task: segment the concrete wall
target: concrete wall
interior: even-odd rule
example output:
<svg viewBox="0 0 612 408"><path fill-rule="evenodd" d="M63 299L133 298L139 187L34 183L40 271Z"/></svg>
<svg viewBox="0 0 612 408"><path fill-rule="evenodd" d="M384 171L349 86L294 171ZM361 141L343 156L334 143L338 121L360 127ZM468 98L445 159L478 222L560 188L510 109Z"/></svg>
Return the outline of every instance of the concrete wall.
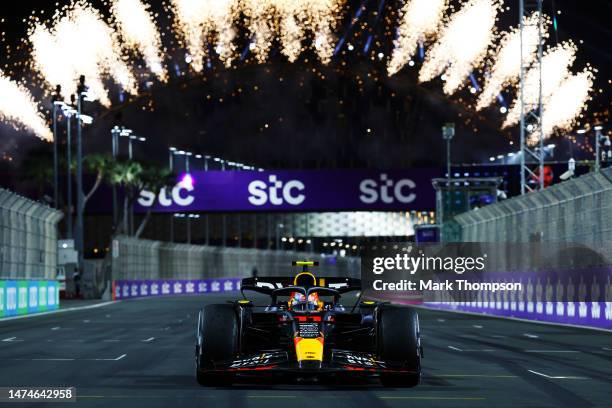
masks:
<svg viewBox="0 0 612 408"><path fill-rule="evenodd" d="M57 252L57 224L62 217L62 213L47 206L20 196L7 190L0 189L0 279L52 279L56 278Z"/></svg>
<svg viewBox="0 0 612 408"><path fill-rule="evenodd" d="M242 248L228 248L182 244L138 239L122 236L116 238L111 252L112 280L165 279L193 279L213 277L241 277L250 276L255 266L260 276L273 275L288 275L298 270L291 267L292 260L314 260L320 262L320 267L316 268L321 276L329 275L352 276L359 277L360 265L358 258L346 257L323 257L319 254L288 251L279 251Z"/></svg>

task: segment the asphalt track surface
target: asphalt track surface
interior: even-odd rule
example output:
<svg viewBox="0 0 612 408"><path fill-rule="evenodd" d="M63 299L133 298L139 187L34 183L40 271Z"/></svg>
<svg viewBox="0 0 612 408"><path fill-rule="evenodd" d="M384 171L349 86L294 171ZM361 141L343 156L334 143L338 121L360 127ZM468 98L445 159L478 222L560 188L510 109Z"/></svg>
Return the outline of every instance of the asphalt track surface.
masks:
<svg viewBox="0 0 612 408"><path fill-rule="evenodd" d="M195 382L193 354L197 310L205 303L226 301L230 296L209 295L198 297L153 298L118 302L103 307L0 322L0 386L76 386L77 403L54 403L6 404L2 406L133 407L327 407L466 407L612 407L612 337L610 333L419 309L425 351L423 384L413 389L383 388L376 380L348 381L339 384L295 381L285 378L272 381L244 382L229 388L202 388Z"/></svg>

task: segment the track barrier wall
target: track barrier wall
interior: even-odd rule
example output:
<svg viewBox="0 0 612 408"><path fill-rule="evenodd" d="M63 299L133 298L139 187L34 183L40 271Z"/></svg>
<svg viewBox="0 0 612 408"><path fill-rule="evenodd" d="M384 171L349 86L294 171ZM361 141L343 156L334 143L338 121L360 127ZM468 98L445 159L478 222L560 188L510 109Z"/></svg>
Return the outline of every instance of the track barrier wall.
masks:
<svg viewBox="0 0 612 408"><path fill-rule="evenodd" d="M119 235L113 241L111 254L112 286L112 294L114 298L206 293L221 291L238 290L240 278L252 276L255 268L259 276L281 276L290 275L298 270L290 264L296 260L317 260L321 264L312 271L319 276L351 276L358 277L360 272L359 258L349 257L323 256L319 254L302 252L220 247L180 244L139 239Z"/></svg>
<svg viewBox="0 0 612 408"><path fill-rule="evenodd" d="M507 298L501 293L494 295L487 292L477 293L470 299L441 299L437 302L427 303L428 307L560 323L612 329L612 168L607 168L598 173L591 173L550 187L544 190L517 197L455 216L454 221L460 228L461 242L477 242L498 243L500 268L505 272L499 275L497 282L521 281L529 284L522 298ZM516 243L533 243L532 249L517 251Z"/></svg>
<svg viewBox="0 0 612 408"><path fill-rule="evenodd" d="M34 313L57 309L59 305L59 284L55 281L57 261L57 224L62 217L62 213L47 206L23 197L0 187L0 318Z"/></svg>
<svg viewBox="0 0 612 408"><path fill-rule="evenodd" d="M0 188L0 280L31 279L54 279L56 274L57 256L57 224L62 217L62 213L47 206L23 197L4 189Z"/></svg>

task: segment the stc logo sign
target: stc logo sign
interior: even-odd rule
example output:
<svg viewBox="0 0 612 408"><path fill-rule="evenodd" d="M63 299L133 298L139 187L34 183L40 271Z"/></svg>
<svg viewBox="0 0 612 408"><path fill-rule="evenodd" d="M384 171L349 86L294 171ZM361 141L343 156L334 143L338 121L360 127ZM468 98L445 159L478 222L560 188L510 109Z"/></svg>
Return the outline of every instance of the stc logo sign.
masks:
<svg viewBox="0 0 612 408"><path fill-rule="evenodd" d="M194 196L188 193L193 192L194 187L192 182L182 182L173 187L169 196L166 187L161 189L157 197L152 191L142 190L137 201L140 206L145 207L150 207L155 204L156 198L161 206L168 207L174 204L183 207L191 205L195 200Z"/></svg>
<svg viewBox="0 0 612 408"><path fill-rule="evenodd" d="M277 179L277 176L272 174L268 179L268 184L261 180L256 180L249 183L248 188L249 195L248 200L253 206L261 206L269 203L276 206L282 205L286 203L290 205L297 206L304 202L305 198L304 192L305 188L304 183L298 180L292 180L285 182Z"/></svg>
<svg viewBox="0 0 612 408"><path fill-rule="evenodd" d="M428 198L421 187L431 179L415 174L416 179L408 173L392 172L355 173L349 171L311 172L290 171L277 173L241 172L213 172L199 174L199 183L196 190L192 178L186 177L173 187L162 188L158 193L146 190L140 191L137 201L140 208L145 209L155 208L159 211L183 211L187 209L194 211L241 211L275 209L304 209L314 208L332 211L337 210L367 210L372 208L391 209L406 209L410 205L431 205L433 190Z"/></svg>
<svg viewBox="0 0 612 408"><path fill-rule="evenodd" d="M373 179L366 179L362 180L359 186L360 194L359 198L362 203L369 204L373 204L380 201L387 204L391 204L397 201L405 204L410 203L416 199L416 194L410 191L416 188L416 184L411 179L401 179L395 182L394 180L388 178L387 174L381 172L380 177L380 183Z"/></svg>

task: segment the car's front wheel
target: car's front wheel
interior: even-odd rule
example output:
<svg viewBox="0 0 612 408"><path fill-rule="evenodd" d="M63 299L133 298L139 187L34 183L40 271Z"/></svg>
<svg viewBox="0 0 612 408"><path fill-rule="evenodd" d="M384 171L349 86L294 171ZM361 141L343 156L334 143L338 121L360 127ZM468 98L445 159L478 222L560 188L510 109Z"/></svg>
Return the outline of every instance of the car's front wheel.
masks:
<svg viewBox="0 0 612 408"><path fill-rule="evenodd" d="M421 360L422 352L420 340L418 313L413 308L385 305L378 310L377 321L377 350L380 360L393 363L399 369L406 370L406 373L383 373L380 378L383 385L393 387L414 387L420 383L421 375Z"/></svg>
<svg viewBox="0 0 612 408"><path fill-rule="evenodd" d="M214 371L216 363L230 361L235 358L238 346L239 326L237 315L233 305L227 304L212 304L204 307L200 313L198 323L196 349L196 380L200 385L209 386L215 386L230 385L234 376L230 373Z"/></svg>

